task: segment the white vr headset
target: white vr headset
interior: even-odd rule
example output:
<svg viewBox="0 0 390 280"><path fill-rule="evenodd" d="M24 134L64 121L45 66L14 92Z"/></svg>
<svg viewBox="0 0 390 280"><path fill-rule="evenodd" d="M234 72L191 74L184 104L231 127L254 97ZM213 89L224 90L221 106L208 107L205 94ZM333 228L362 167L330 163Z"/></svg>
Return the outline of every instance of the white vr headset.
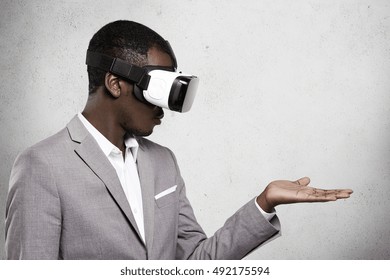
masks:
<svg viewBox="0 0 390 280"><path fill-rule="evenodd" d="M137 99L145 103L150 103L154 105L174 111L181 112L186 112L190 110L194 100L199 80L196 76L185 74L181 72L176 72L177 65L175 57L173 57L174 63L173 67L148 66L140 67L129 63L119 58L111 57L107 55L94 52L87 50L86 64L114 74L131 82L134 83L134 93Z"/></svg>

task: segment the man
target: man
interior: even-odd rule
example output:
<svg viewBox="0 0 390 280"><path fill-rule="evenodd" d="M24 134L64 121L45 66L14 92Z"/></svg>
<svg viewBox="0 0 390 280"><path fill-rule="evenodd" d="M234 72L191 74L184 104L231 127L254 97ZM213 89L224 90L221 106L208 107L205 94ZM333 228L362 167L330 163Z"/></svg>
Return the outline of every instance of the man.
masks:
<svg viewBox="0 0 390 280"><path fill-rule="evenodd" d="M161 69L163 75L174 74L176 66L175 56L168 43L160 35L140 24L128 21L117 21L104 26L91 39L88 50L89 97L84 110L73 118L63 130L22 152L16 160L11 174L6 216L6 251L8 259L241 259L261 244L278 234L280 227L274 211L275 206L288 203L329 201L349 197L351 190L322 190L309 187L309 179L305 177L294 182L286 181L271 182L260 195L243 206L212 237L207 238L196 220L185 191L185 186L173 153L168 149L143 138L151 134L155 126L160 124L164 114L161 107L154 105L139 94L151 87L153 69Z"/></svg>

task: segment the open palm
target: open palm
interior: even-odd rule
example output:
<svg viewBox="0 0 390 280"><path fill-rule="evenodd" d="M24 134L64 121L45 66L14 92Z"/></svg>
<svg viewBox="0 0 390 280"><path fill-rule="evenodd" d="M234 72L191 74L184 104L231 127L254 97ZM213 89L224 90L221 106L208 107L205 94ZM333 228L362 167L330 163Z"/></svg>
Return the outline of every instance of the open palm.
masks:
<svg viewBox="0 0 390 280"><path fill-rule="evenodd" d="M279 180L271 182L257 199L258 203L263 210L270 212L277 205L294 203L311 202L327 202L350 197L353 191L349 189L320 189L308 186L311 180L307 177L304 177L296 181Z"/></svg>

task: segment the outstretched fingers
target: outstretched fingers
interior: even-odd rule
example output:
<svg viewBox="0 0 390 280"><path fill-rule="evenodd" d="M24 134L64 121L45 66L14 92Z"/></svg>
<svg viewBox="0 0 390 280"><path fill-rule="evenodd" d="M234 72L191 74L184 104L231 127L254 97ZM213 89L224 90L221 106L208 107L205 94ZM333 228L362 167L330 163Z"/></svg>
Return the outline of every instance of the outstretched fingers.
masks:
<svg viewBox="0 0 390 280"><path fill-rule="evenodd" d="M354 192L350 189L339 189L341 190L337 190L336 195L338 199L347 198L351 197L349 196Z"/></svg>
<svg viewBox="0 0 390 280"><path fill-rule="evenodd" d="M308 200L312 201L313 202L319 202L334 201L338 199L344 199L349 198L353 191L349 189L334 189L328 190L309 187L304 190L302 190L307 196Z"/></svg>

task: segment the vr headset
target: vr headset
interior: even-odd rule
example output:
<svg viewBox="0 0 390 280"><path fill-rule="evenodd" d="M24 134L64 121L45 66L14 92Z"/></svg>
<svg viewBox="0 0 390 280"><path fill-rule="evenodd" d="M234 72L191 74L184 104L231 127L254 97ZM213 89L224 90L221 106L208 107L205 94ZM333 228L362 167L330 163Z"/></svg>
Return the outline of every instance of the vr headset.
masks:
<svg viewBox="0 0 390 280"><path fill-rule="evenodd" d="M176 72L177 63L172 50L173 60L173 67L149 66L140 67L129 63L119 58L115 58L104 54L94 52L87 50L86 64L114 74L124 79L134 83L134 93L137 99L142 102L151 104L174 111L181 112L185 112L189 111L193 103L198 85L199 80L196 76L185 74L181 72ZM168 46L171 47L167 41Z"/></svg>

